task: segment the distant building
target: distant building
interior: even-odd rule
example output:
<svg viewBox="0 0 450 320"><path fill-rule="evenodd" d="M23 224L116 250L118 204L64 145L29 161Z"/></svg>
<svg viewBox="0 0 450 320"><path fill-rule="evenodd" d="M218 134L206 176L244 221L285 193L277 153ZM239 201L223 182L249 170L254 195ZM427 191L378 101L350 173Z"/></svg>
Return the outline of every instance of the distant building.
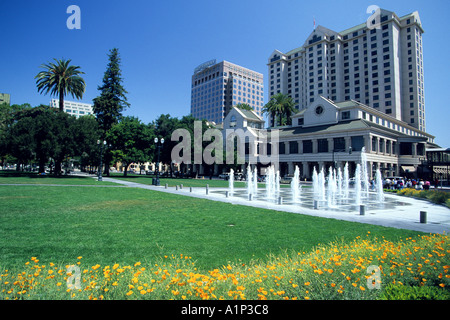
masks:
<svg viewBox="0 0 450 320"><path fill-rule="evenodd" d="M393 12L381 9L379 17L380 25L372 25L373 21L366 22L340 32L334 31L321 26L316 27L302 46L285 53L275 50L268 59L269 82L269 99L278 93L282 93L291 96L298 110L305 108L321 96L336 102L355 100L406 123L422 131L426 131L425 112L423 50L422 35L424 31L418 12L399 17Z"/></svg>
<svg viewBox="0 0 450 320"><path fill-rule="evenodd" d="M65 112L78 118L82 116L93 114L93 108L91 104L84 103L71 101L64 100L64 112ZM55 108L59 108L59 100L57 99L52 99L50 102L50 106Z"/></svg>
<svg viewBox="0 0 450 320"><path fill-rule="evenodd" d="M0 93L0 104L1 104L5 103L9 105L10 103L10 94L2 93Z"/></svg>
<svg viewBox="0 0 450 320"><path fill-rule="evenodd" d="M220 124L235 105L240 104L248 104L258 115L262 115L262 109L264 105L264 92L263 75L257 72L226 61L216 63L216 60L211 60L197 67L192 75L191 96L191 114L198 119L203 119Z"/></svg>

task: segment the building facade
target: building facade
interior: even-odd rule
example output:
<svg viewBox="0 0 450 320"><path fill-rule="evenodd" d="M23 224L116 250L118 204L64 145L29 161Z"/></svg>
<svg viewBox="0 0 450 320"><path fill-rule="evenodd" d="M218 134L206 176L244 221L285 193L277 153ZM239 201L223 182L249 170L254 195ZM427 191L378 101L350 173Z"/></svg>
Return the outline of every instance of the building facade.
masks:
<svg viewBox="0 0 450 320"><path fill-rule="evenodd" d="M262 74L226 61L216 63L216 60L211 60L201 65L195 69L192 76L191 93L191 113L195 118L204 119L217 124L221 124L226 116L232 108L238 104L247 104L260 116L264 105L264 86Z"/></svg>
<svg viewBox="0 0 450 320"><path fill-rule="evenodd" d="M381 10L378 23L370 21L340 32L333 31L322 26L315 28L303 45L286 53L275 50L268 59L269 79L269 99L274 95L281 92L292 97L297 109L301 110L314 102L317 97L321 96L336 102L354 100L397 119L405 122L409 125L422 131L426 131L422 38L423 30L418 11L399 18L393 11Z"/></svg>
<svg viewBox="0 0 450 320"><path fill-rule="evenodd" d="M418 167L425 161L427 147L433 146L434 137L412 126L407 123L354 100L338 102L319 96L308 106L292 117L292 125L278 128L272 128L271 132L277 131L277 142L269 139L271 147L265 148L255 146L251 151L265 150L269 152L278 152L278 166L281 176L292 176L297 165L302 178L311 179L314 168L318 171L322 169L327 170L331 167L342 169L347 164L351 173L355 170L357 164L362 162L362 151L366 154L369 177L374 178L376 169L380 169L384 177L397 176L416 176ZM249 134L253 134L253 142L257 144L260 139L257 128L251 127L250 122L245 122L245 116L238 113L230 113L224 123L223 130L236 128L232 117L238 117L235 122L243 129L248 129ZM256 166L264 173L264 166L257 162L246 162L243 168L249 165ZM258 154L254 154L252 159L258 159Z"/></svg>
<svg viewBox="0 0 450 320"><path fill-rule="evenodd" d="M5 103L9 105L10 103L10 94L4 93L0 93L0 104L1 104Z"/></svg>
<svg viewBox="0 0 450 320"><path fill-rule="evenodd" d="M70 101L64 100L64 112L65 112L78 118L82 116L89 115L93 114L93 106L90 104L72 101ZM59 108L59 100L57 99L52 99L50 102L50 107Z"/></svg>

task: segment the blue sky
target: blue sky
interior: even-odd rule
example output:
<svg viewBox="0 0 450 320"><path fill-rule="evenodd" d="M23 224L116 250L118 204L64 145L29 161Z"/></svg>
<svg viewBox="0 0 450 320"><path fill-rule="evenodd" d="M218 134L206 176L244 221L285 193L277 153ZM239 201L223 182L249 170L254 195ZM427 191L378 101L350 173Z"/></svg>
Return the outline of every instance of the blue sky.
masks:
<svg viewBox="0 0 450 320"><path fill-rule="evenodd" d="M75 0L8 1L2 0L0 4L0 33L2 45L0 49L0 92L11 94L12 103L48 104L52 97L37 93L34 76L40 71L39 66L56 58L71 59L73 64L81 66L87 86L82 102L90 103L99 93L98 88L106 68L108 51L116 46L121 54L124 83L131 106L124 114L136 116L148 123L164 112L179 117L190 113L190 87L193 68L209 59L226 60L263 73L267 90L267 58L276 49L285 52L302 45L313 29L313 22L336 31L341 31L366 21L369 15L365 12L368 6L373 5L392 11L401 16L415 11L419 12L425 32L423 39L427 131L436 136L436 142L444 147L449 147L449 108L446 97L450 81L449 58L450 48L447 31L450 1L446 0L369 0L332 1L328 0L305 1L301 0L232 0L148 1L98 0L93 1ZM65 24L70 15L66 13L67 7L74 4L81 8L81 30L69 30Z"/></svg>

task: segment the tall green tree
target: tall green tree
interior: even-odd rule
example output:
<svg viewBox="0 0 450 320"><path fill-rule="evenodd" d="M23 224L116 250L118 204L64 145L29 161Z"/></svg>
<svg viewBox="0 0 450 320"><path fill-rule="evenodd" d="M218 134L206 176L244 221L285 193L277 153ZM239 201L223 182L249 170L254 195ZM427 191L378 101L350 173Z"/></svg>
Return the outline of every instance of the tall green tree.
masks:
<svg viewBox="0 0 450 320"><path fill-rule="evenodd" d="M9 131L14 123L17 113L23 110L31 108L31 105L27 103L19 105L15 104L11 105L4 103L0 105L0 153L1 165L4 166L5 160L9 158L10 154L8 152L8 144L11 144L11 136Z"/></svg>
<svg viewBox="0 0 450 320"><path fill-rule="evenodd" d="M124 110L130 106L127 100L126 94L128 93L122 85L123 81L122 74L120 67L121 59L117 48L112 48L108 56L109 60L103 79L103 84L97 88L100 92L100 95L94 99L93 111L99 124L100 129L102 130L104 135L109 131L114 124L118 123Z"/></svg>
<svg viewBox="0 0 450 320"><path fill-rule="evenodd" d="M272 98L263 108L262 110L263 114L266 114L270 116L271 123L271 127L274 127L276 123L276 119L277 115L281 112L280 107L280 105L276 103L276 100Z"/></svg>
<svg viewBox="0 0 450 320"><path fill-rule="evenodd" d="M111 152L115 161L121 162L124 169L124 176L127 176L127 168L132 163L142 163L153 160L154 146L153 140L155 136L151 126L149 126L141 122L138 118L128 116L122 118L119 123L116 124L108 131L106 139L109 143Z"/></svg>
<svg viewBox="0 0 450 320"><path fill-rule="evenodd" d="M108 57L109 61L103 79L103 84L97 88L100 92L100 95L94 99L93 111L97 120L101 134L101 140L107 139L108 133L114 125L118 123L122 116L123 111L131 105L127 101L126 93L128 93L122 85L123 81L121 69L120 67L121 59L117 47L110 50ZM107 149L104 154L105 166L105 174L109 176L109 165L112 159L112 155Z"/></svg>
<svg viewBox="0 0 450 320"><path fill-rule="evenodd" d="M76 66L70 65L71 60L60 60L54 59L55 63L51 62L40 66L45 70L39 72L35 77L37 86L38 92L52 95L59 96L59 109L62 113L64 109L64 97L69 94L78 99L81 99L85 91L85 81L80 75L84 74L84 72L80 71L80 67Z"/></svg>
<svg viewBox="0 0 450 320"><path fill-rule="evenodd" d="M89 115L87 116L79 117L74 124L73 137L74 141L76 145L76 151L75 156L79 157L79 163L83 172L87 166L98 166L99 162L100 152L97 142L100 138L100 132L98 127L98 123L93 115Z"/></svg>

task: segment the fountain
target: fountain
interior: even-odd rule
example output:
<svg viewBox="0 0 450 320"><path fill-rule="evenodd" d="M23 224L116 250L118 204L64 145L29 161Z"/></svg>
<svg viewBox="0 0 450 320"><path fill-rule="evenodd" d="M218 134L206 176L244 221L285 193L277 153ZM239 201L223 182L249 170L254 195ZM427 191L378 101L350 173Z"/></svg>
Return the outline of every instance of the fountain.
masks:
<svg viewBox="0 0 450 320"><path fill-rule="evenodd" d="M279 170L277 170L275 176L275 192L278 194L280 191L280 174Z"/></svg>
<svg viewBox="0 0 450 320"><path fill-rule="evenodd" d="M254 180L253 179L253 174L250 165L247 168L247 191L248 195L253 194L254 190L253 184Z"/></svg>
<svg viewBox="0 0 450 320"><path fill-rule="evenodd" d="M383 182L380 169L377 169L376 172L376 184L377 198L378 202L383 202L385 198L384 197L383 186Z"/></svg>
<svg viewBox="0 0 450 320"><path fill-rule="evenodd" d="M321 168L321 170L318 176L318 184L319 188L318 192L319 200L325 201L325 177L323 168Z"/></svg>
<svg viewBox="0 0 450 320"><path fill-rule="evenodd" d="M335 175L335 169L334 171L332 167L329 167L328 181L327 196L327 203L328 207L335 207L336 203L335 200L337 189L337 185Z"/></svg>
<svg viewBox="0 0 450 320"><path fill-rule="evenodd" d="M290 185L291 185L292 201L295 203L301 202L299 197L301 188L299 178L299 170L298 166L295 167L294 176Z"/></svg>
<svg viewBox="0 0 450 320"><path fill-rule="evenodd" d="M360 164L358 164L356 165L355 176L355 203L356 205L360 205L361 203L361 168Z"/></svg>
<svg viewBox="0 0 450 320"><path fill-rule="evenodd" d="M317 195L318 197L319 191L318 175L316 169L314 166L312 178L313 189L313 193L316 199Z"/></svg>
<svg viewBox="0 0 450 320"><path fill-rule="evenodd" d="M349 197L349 180L350 182L349 174L348 163L346 163L344 167L343 185L343 195L344 199L348 199Z"/></svg>
<svg viewBox="0 0 450 320"><path fill-rule="evenodd" d="M233 195L234 189L234 170L232 169L230 169L229 180L229 191L230 195Z"/></svg>
<svg viewBox="0 0 450 320"><path fill-rule="evenodd" d="M341 168L338 168L337 173L337 178L336 176L337 182L337 194L341 199L342 197L343 179L342 172Z"/></svg>
<svg viewBox="0 0 450 320"><path fill-rule="evenodd" d="M252 183L253 190L253 194L256 196L258 188L258 180L257 167L255 166L253 174L253 185Z"/></svg>
<svg viewBox="0 0 450 320"><path fill-rule="evenodd" d="M350 163L345 163L344 167L334 168L321 166L320 171L314 166L312 174L312 188L302 188L299 177L300 171L297 165L294 169L294 175L289 188L280 188L280 172L272 166L266 168L266 178L265 193L258 189L258 172L256 168L247 167L247 186L241 189L234 188L234 171L230 169L230 177L228 193L232 195L235 199L242 198L249 200L269 202L300 207L326 210L351 211L358 209L362 216L366 209L385 209L396 202L384 196L381 172L377 168L375 185L376 189L370 188L368 174L367 158L364 147L361 151L361 160L357 164L353 176L350 172ZM349 184L353 179L355 184Z"/></svg>
<svg viewBox="0 0 450 320"><path fill-rule="evenodd" d="M274 199L275 197L275 176L274 167L272 166L268 168L266 174L266 195L268 199Z"/></svg>
<svg viewBox="0 0 450 320"><path fill-rule="evenodd" d="M369 192L369 180L368 175L367 160L367 156L365 151L365 147L362 147L361 152L361 173L362 191L364 194L364 198L368 198Z"/></svg>

